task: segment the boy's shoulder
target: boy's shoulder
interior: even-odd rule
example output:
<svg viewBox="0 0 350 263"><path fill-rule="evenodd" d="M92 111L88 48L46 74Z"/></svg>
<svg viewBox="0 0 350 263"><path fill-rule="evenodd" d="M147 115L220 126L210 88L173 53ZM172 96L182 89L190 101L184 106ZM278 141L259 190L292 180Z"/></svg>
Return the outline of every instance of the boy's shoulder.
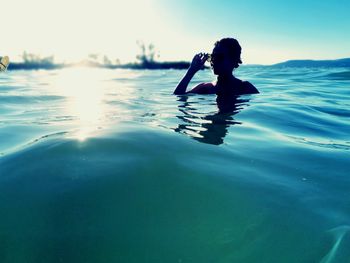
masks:
<svg viewBox="0 0 350 263"><path fill-rule="evenodd" d="M242 87L244 91L246 94L250 94L259 93L259 92L255 86L248 81L242 81Z"/></svg>

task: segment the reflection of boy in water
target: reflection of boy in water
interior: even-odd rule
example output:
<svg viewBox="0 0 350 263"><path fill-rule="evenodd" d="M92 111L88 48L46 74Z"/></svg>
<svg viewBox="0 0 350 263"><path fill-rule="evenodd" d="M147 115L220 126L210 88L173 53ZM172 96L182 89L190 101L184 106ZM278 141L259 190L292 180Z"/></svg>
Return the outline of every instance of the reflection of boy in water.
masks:
<svg viewBox="0 0 350 263"><path fill-rule="evenodd" d="M178 101L183 103L178 105L179 110L182 114L176 116L180 121L177 128L174 129L174 131L187 135L200 142L211 144L218 145L222 144L226 135L227 135L229 126L238 124L242 124L234 120L233 115L237 113L246 106L250 99L235 98L231 104L232 106L230 112L224 113L223 115L221 109L219 113L197 116L198 109L196 109L194 103L189 103L188 100L189 96L185 95L184 96L180 96Z"/></svg>
<svg viewBox="0 0 350 263"><path fill-rule="evenodd" d="M240 58L241 48L237 40L233 38L225 38L215 43L215 45L211 55L200 53L195 55L187 72L175 89L174 94L179 95L188 93L207 94L217 94L217 103L220 111L230 111L230 105L237 95L260 93L252 84L247 81L242 81L234 77L232 71L239 66L242 62ZM186 92L187 87L192 78L198 71L204 67L204 63L209 60L215 75L218 75L216 84L210 83L202 83L196 86L191 90Z"/></svg>

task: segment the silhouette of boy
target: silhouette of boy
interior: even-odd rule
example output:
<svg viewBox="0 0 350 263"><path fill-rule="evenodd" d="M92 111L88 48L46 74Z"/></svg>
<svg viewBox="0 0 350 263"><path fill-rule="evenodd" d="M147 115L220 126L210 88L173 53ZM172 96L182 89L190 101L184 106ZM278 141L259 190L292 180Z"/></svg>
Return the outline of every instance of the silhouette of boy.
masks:
<svg viewBox="0 0 350 263"><path fill-rule="evenodd" d="M241 47L236 39L232 38L224 38L214 44L214 48L211 54L200 53L195 55L187 72L175 89L174 94L178 95L190 93L203 94L217 94L217 103L220 111L229 111L231 107L232 102L236 99L238 95L260 93L250 82L241 80L233 76L233 70L238 67L242 62L240 57L241 53ZM216 84L210 83L201 83L189 91L186 91L188 85L192 78L199 70L204 68L204 64L207 60L210 61L214 74L218 76Z"/></svg>

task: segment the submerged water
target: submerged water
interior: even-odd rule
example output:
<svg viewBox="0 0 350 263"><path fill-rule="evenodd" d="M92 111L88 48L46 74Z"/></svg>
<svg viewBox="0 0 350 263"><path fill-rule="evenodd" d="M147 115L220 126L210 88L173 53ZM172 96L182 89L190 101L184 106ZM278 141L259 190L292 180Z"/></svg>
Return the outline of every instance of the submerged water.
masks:
<svg viewBox="0 0 350 263"><path fill-rule="evenodd" d="M242 97L234 114L218 114L214 95L175 96L171 94L184 71L146 71L83 69L72 68L54 71L9 71L0 75L0 261L4 263L23 262L272 262L350 262L350 179L349 175L350 155L350 71L346 69L293 69L251 68L238 69L237 76L250 81L260 90L262 94ZM210 71L202 71L192 83L214 80Z"/></svg>

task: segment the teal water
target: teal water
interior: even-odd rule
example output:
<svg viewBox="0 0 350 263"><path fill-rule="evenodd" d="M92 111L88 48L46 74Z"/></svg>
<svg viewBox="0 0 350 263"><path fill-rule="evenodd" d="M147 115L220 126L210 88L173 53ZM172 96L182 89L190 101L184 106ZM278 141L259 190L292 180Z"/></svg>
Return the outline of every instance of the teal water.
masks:
<svg viewBox="0 0 350 263"><path fill-rule="evenodd" d="M237 76L250 81L260 90L262 94L240 97L233 114L218 115L214 95L175 96L171 94L184 71L139 71L72 68L54 71L9 71L0 75L0 262L184 262L350 262L350 179L349 175L350 155L350 74L348 69L281 69L245 67L238 69ZM214 80L211 71L202 71L192 83Z"/></svg>

